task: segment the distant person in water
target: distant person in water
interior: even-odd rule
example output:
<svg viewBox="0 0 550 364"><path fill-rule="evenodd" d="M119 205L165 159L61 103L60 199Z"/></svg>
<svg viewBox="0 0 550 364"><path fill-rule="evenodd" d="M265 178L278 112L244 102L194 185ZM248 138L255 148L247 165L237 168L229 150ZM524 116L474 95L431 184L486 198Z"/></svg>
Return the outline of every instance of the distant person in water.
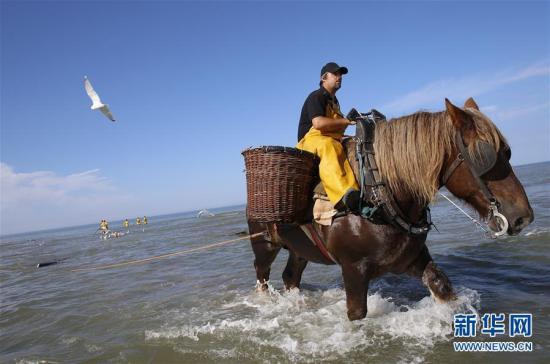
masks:
<svg viewBox="0 0 550 364"><path fill-rule="evenodd" d="M147 217L145 216L144 215L142 222L143 225L147 225L148 223Z"/></svg>
<svg viewBox="0 0 550 364"><path fill-rule="evenodd" d="M141 220L138 216L138 218L136 218L136 225L141 225Z"/></svg>
<svg viewBox="0 0 550 364"><path fill-rule="evenodd" d="M99 224L99 226L98 230L100 230L101 234L100 238L104 240L108 238L109 234L109 229L108 222L104 219L102 219Z"/></svg>
<svg viewBox="0 0 550 364"><path fill-rule="evenodd" d="M106 220L102 219L100 222L99 226L99 230L105 231L109 230L108 223Z"/></svg>

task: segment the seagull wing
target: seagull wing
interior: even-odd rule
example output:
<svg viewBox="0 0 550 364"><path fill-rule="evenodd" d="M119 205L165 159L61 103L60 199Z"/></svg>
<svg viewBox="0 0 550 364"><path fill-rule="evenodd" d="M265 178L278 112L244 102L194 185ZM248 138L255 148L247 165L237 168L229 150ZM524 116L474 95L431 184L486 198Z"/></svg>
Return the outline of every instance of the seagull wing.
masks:
<svg viewBox="0 0 550 364"><path fill-rule="evenodd" d="M98 95L93 88L90 82L87 78L85 78L84 83L86 92L92 101L93 103L92 107L102 105L102 103Z"/></svg>
<svg viewBox="0 0 550 364"><path fill-rule="evenodd" d="M112 121L114 122L115 120L114 116L112 114L107 105L103 105L100 109L103 114Z"/></svg>

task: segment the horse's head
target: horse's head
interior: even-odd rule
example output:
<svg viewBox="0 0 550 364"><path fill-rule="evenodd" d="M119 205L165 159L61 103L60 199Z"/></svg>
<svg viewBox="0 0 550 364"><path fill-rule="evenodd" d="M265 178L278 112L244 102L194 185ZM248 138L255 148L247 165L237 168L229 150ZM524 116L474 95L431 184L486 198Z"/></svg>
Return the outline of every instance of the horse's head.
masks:
<svg viewBox="0 0 550 364"><path fill-rule="evenodd" d="M534 214L522 185L515 175L509 161L511 156L511 150L505 139L492 122L481 112L474 100L470 97L466 102L463 109L457 107L446 99L446 109L455 129L454 145L450 154L446 156L442 171L442 182L452 194L462 199L475 208L480 215L488 219L489 227L494 231L506 232L510 235L516 235L534 220Z"/></svg>

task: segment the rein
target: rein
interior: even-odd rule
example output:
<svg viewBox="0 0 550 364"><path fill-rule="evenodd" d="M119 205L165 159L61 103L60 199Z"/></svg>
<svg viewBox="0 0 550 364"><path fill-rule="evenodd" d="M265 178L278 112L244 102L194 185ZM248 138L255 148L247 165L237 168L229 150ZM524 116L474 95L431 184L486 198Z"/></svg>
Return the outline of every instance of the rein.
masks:
<svg viewBox="0 0 550 364"><path fill-rule="evenodd" d="M490 235L490 232L485 229L481 223L477 220L473 218L466 212L455 203L449 198L440 192L437 192L448 201L461 212L466 216L475 224L479 226L485 233L489 233ZM491 237L493 237L492 234Z"/></svg>

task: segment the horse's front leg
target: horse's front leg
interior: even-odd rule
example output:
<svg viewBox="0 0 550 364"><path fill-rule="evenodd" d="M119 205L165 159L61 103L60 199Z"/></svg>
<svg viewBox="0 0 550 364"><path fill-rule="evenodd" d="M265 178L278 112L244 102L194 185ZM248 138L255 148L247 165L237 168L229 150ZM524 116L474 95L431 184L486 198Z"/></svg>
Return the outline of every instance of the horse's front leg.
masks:
<svg viewBox="0 0 550 364"><path fill-rule="evenodd" d="M451 282L447 276L433 261L426 246L424 248L417 258L409 268L408 273L413 276L420 278L425 286L428 288L437 303L444 303L456 299L456 297Z"/></svg>
<svg viewBox="0 0 550 364"><path fill-rule="evenodd" d="M282 275L285 286L287 290L294 288L299 288L300 283L303 272L307 264L307 260L299 257L293 252L289 249L289 257L285 268Z"/></svg>
<svg viewBox="0 0 550 364"><path fill-rule="evenodd" d="M367 315L367 299L369 280L366 261L363 259L357 262L342 264L342 272L346 294L347 312L348 317L350 321L362 319Z"/></svg>

